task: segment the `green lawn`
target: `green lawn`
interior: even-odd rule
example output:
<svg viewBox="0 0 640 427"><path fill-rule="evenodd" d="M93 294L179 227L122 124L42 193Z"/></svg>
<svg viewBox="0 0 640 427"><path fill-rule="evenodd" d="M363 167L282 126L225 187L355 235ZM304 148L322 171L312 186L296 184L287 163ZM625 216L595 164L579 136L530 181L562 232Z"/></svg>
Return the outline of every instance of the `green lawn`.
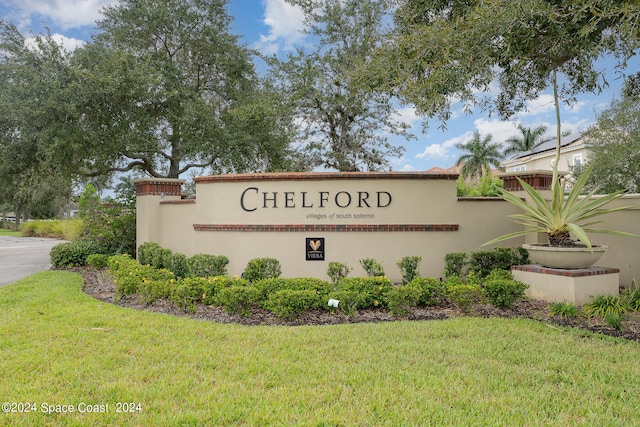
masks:
<svg viewBox="0 0 640 427"><path fill-rule="evenodd" d="M6 229L0 228L0 236L21 236L21 233L19 232Z"/></svg>
<svg viewBox="0 0 640 427"><path fill-rule="evenodd" d="M637 423L640 412L640 345L576 330L563 330L530 320L460 318L443 321L407 322L301 327L252 327L218 324L120 308L94 300L82 293L79 274L48 270L0 289L0 401L35 404L36 413L0 413L0 425L187 425L430 426L502 426L523 425L534 426L629 426ZM72 405L75 412L45 414L48 405ZM101 405L108 413L79 413L83 405ZM128 407L118 403L133 403L133 413L115 412Z"/></svg>

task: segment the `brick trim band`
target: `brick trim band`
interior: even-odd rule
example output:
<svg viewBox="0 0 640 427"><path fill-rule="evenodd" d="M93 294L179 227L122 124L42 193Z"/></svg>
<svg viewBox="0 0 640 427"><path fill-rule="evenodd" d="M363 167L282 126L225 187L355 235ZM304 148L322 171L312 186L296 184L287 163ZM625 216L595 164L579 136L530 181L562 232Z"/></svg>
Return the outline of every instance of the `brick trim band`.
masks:
<svg viewBox="0 0 640 427"><path fill-rule="evenodd" d="M460 225L456 224L383 224L377 225L355 224L193 224L194 231L232 232L445 232L458 231Z"/></svg>
<svg viewBox="0 0 640 427"><path fill-rule="evenodd" d="M569 270L565 269L558 269L543 267L534 263L533 265L528 265L512 266L512 270L543 274L570 277L575 277L594 276L618 273L621 271L615 268L595 267L591 267L584 269L573 269Z"/></svg>

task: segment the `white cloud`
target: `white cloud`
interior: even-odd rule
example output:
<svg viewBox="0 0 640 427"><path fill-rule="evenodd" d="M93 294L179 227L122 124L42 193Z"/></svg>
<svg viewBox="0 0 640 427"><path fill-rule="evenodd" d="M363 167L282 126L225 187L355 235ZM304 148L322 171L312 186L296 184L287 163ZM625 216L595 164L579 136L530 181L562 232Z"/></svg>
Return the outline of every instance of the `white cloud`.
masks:
<svg viewBox="0 0 640 427"><path fill-rule="evenodd" d="M544 94L533 100L529 100L526 104L525 110L518 113L518 117L522 117L540 115L548 113L554 110L554 99L552 95L548 94Z"/></svg>
<svg viewBox="0 0 640 427"><path fill-rule="evenodd" d="M304 20L304 14L300 8L287 3L285 0L262 0L265 8L264 19L264 24L270 28L267 35L260 34L260 38L255 47L266 54L276 54L282 46L286 50L290 50L298 42L305 38L303 31L305 29Z"/></svg>
<svg viewBox="0 0 640 427"><path fill-rule="evenodd" d="M416 155L416 158L424 159L439 158L444 158L452 156L451 149L455 147L459 143L463 143L470 139L473 135L473 133L468 131L463 134L456 137L450 139L446 141L441 144L432 144L426 147L424 151Z"/></svg>
<svg viewBox="0 0 640 427"><path fill-rule="evenodd" d="M63 29L75 28L94 24L101 16L100 13L101 8L109 4L115 4L118 0L13 0L9 0L7 6L11 9L17 12L17 19L25 25L29 22L41 20L43 18L50 19L55 25L59 26Z"/></svg>
<svg viewBox="0 0 640 427"><path fill-rule="evenodd" d="M492 142L497 143L501 143L511 136L519 135L520 131L516 128L517 124L510 121L503 121L495 119L491 120L487 120L483 118L474 120L474 126L483 138L489 134L492 134Z"/></svg>
<svg viewBox="0 0 640 427"><path fill-rule="evenodd" d="M51 37L57 44L62 46L68 53L80 47L84 46L87 42L74 38L70 38L58 33L56 33L51 35ZM30 37L25 39L25 42L29 49L36 50L37 48L36 37Z"/></svg>
<svg viewBox="0 0 640 427"><path fill-rule="evenodd" d="M417 113L415 107L407 107L396 111L396 113L392 115L392 119L400 123L403 123L412 128L413 128L416 123L421 121L423 119Z"/></svg>

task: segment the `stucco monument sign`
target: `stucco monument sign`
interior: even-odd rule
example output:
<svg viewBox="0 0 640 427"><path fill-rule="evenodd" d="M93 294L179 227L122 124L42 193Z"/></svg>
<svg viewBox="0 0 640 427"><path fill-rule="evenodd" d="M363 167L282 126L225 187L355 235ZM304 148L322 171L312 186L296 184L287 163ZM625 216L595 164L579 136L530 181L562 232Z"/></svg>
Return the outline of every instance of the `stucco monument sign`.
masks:
<svg viewBox="0 0 640 427"><path fill-rule="evenodd" d="M138 197L138 244L148 241L154 241L165 247L188 256L198 253L225 255L230 259L229 274L241 274L250 259L270 256L279 260L285 277L317 277L325 279L328 263L332 261L343 262L354 269L354 274L361 274L359 260L372 257L382 264L391 280L401 280L397 263L403 256L422 256L421 274L441 277L444 255L449 252L473 250L511 225L504 221L497 227L495 219L511 209L507 203L494 200L489 202L471 199L462 204L456 196L455 174L435 174L420 172L370 172L366 173L278 173L208 176L195 178L197 196L195 200L185 200L180 197L181 180L143 179L135 181Z"/></svg>

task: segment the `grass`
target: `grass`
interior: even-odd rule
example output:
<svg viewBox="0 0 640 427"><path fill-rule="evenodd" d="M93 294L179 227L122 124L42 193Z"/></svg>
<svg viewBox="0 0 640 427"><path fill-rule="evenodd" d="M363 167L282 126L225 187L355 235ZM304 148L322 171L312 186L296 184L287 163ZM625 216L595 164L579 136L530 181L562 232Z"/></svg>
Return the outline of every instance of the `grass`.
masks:
<svg viewBox="0 0 640 427"><path fill-rule="evenodd" d="M636 424L640 406L640 345L579 330L551 327L533 320L464 318L436 321L297 327L224 325L121 308L94 300L81 292L82 279L77 273L47 270L0 289L0 399L5 402L35 402L37 413L0 413L1 425L248 425L357 426L391 425L464 426L524 425L533 426L623 426ZM42 404L73 405L77 412L44 414ZM109 405L107 413L77 413L80 404ZM141 412L116 413L117 402L141 403Z"/></svg>
<svg viewBox="0 0 640 427"><path fill-rule="evenodd" d="M0 228L0 236L20 236L23 235L19 232L7 229Z"/></svg>

